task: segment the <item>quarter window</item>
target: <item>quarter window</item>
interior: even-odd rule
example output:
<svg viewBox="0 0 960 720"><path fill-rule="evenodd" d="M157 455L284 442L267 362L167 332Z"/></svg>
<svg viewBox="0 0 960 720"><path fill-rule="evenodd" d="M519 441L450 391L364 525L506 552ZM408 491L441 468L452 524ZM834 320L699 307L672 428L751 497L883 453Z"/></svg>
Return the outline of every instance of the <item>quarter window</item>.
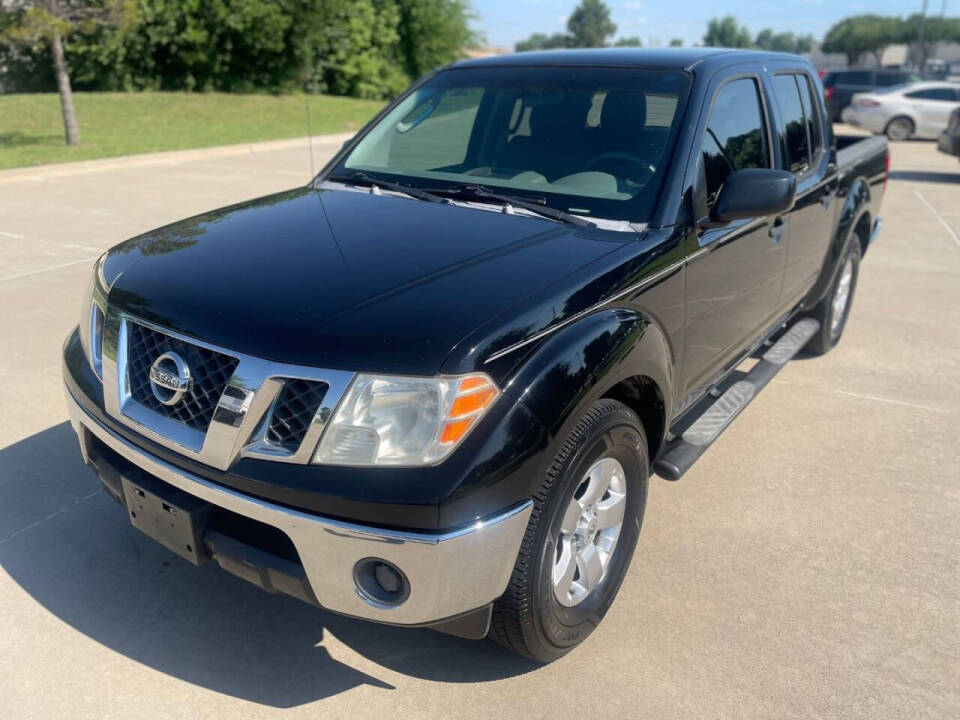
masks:
<svg viewBox="0 0 960 720"><path fill-rule="evenodd" d="M702 147L702 157L708 204L712 204L726 179L732 172L740 169L769 167L769 153L766 142L764 116L757 83L752 79L747 78L733 81L722 87L716 95Z"/></svg>
<svg viewBox="0 0 960 720"><path fill-rule="evenodd" d="M796 76L792 74L774 76L774 88L781 114L783 138L786 146L786 155L790 170L796 173L801 173L810 167L810 144L804 111L799 92Z"/></svg>

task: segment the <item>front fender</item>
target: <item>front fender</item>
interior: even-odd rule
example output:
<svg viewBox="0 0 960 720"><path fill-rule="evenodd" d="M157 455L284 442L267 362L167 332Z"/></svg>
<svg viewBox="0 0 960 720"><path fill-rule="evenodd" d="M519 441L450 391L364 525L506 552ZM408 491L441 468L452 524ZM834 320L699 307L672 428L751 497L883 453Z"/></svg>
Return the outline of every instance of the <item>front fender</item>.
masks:
<svg viewBox="0 0 960 720"><path fill-rule="evenodd" d="M622 381L640 376L646 377L655 384L663 401L663 417L670 417L674 369L673 356L666 334L650 316L630 308L614 308L596 312L556 332L540 345L532 355L526 359L504 388L505 393L521 401L537 416L554 439L563 438L589 406ZM657 448L650 448L652 456Z"/></svg>

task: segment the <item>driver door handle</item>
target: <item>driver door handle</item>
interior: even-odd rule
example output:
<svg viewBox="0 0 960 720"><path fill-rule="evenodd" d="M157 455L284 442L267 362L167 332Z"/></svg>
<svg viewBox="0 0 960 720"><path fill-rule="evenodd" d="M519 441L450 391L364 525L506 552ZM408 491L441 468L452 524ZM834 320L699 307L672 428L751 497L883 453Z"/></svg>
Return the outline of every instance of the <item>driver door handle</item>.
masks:
<svg viewBox="0 0 960 720"><path fill-rule="evenodd" d="M782 238L784 232L787 227L787 224L782 217L777 217L769 229L769 235L773 240L775 244L779 244Z"/></svg>

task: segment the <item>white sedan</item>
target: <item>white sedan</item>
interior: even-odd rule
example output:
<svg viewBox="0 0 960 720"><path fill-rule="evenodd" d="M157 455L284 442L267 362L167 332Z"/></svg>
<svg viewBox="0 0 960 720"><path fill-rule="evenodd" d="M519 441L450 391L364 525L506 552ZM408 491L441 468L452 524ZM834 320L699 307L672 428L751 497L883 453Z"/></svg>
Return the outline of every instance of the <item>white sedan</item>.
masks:
<svg viewBox="0 0 960 720"><path fill-rule="evenodd" d="M842 111L843 122L877 133L885 133L890 140L905 140L910 138L935 139L946 128L951 111L960 105L960 84L944 82L920 82L878 89L874 91L854 94L850 105Z"/></svg>

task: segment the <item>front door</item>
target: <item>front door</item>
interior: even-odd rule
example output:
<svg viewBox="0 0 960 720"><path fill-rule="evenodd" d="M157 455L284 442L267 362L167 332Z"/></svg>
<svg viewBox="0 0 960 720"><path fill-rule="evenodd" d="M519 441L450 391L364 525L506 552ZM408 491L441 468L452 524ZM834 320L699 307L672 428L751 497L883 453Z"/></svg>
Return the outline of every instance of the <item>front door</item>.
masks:
<svg viewBox="0 0 960 720"><path fill-rule="evenodd" d="M698 230L699 251L694 253L687 266L686 316L683 359L686 396L697 394L712 382L772 320L777 311L785 254L782 220L772 217L758 217L733 222L723 227ZM698 218L708 214L727 176L734 171L745 168L771 167L771 148L761 86L756 75L727 80L716 90L701 142L701 150L694 181Z"/></svg>

